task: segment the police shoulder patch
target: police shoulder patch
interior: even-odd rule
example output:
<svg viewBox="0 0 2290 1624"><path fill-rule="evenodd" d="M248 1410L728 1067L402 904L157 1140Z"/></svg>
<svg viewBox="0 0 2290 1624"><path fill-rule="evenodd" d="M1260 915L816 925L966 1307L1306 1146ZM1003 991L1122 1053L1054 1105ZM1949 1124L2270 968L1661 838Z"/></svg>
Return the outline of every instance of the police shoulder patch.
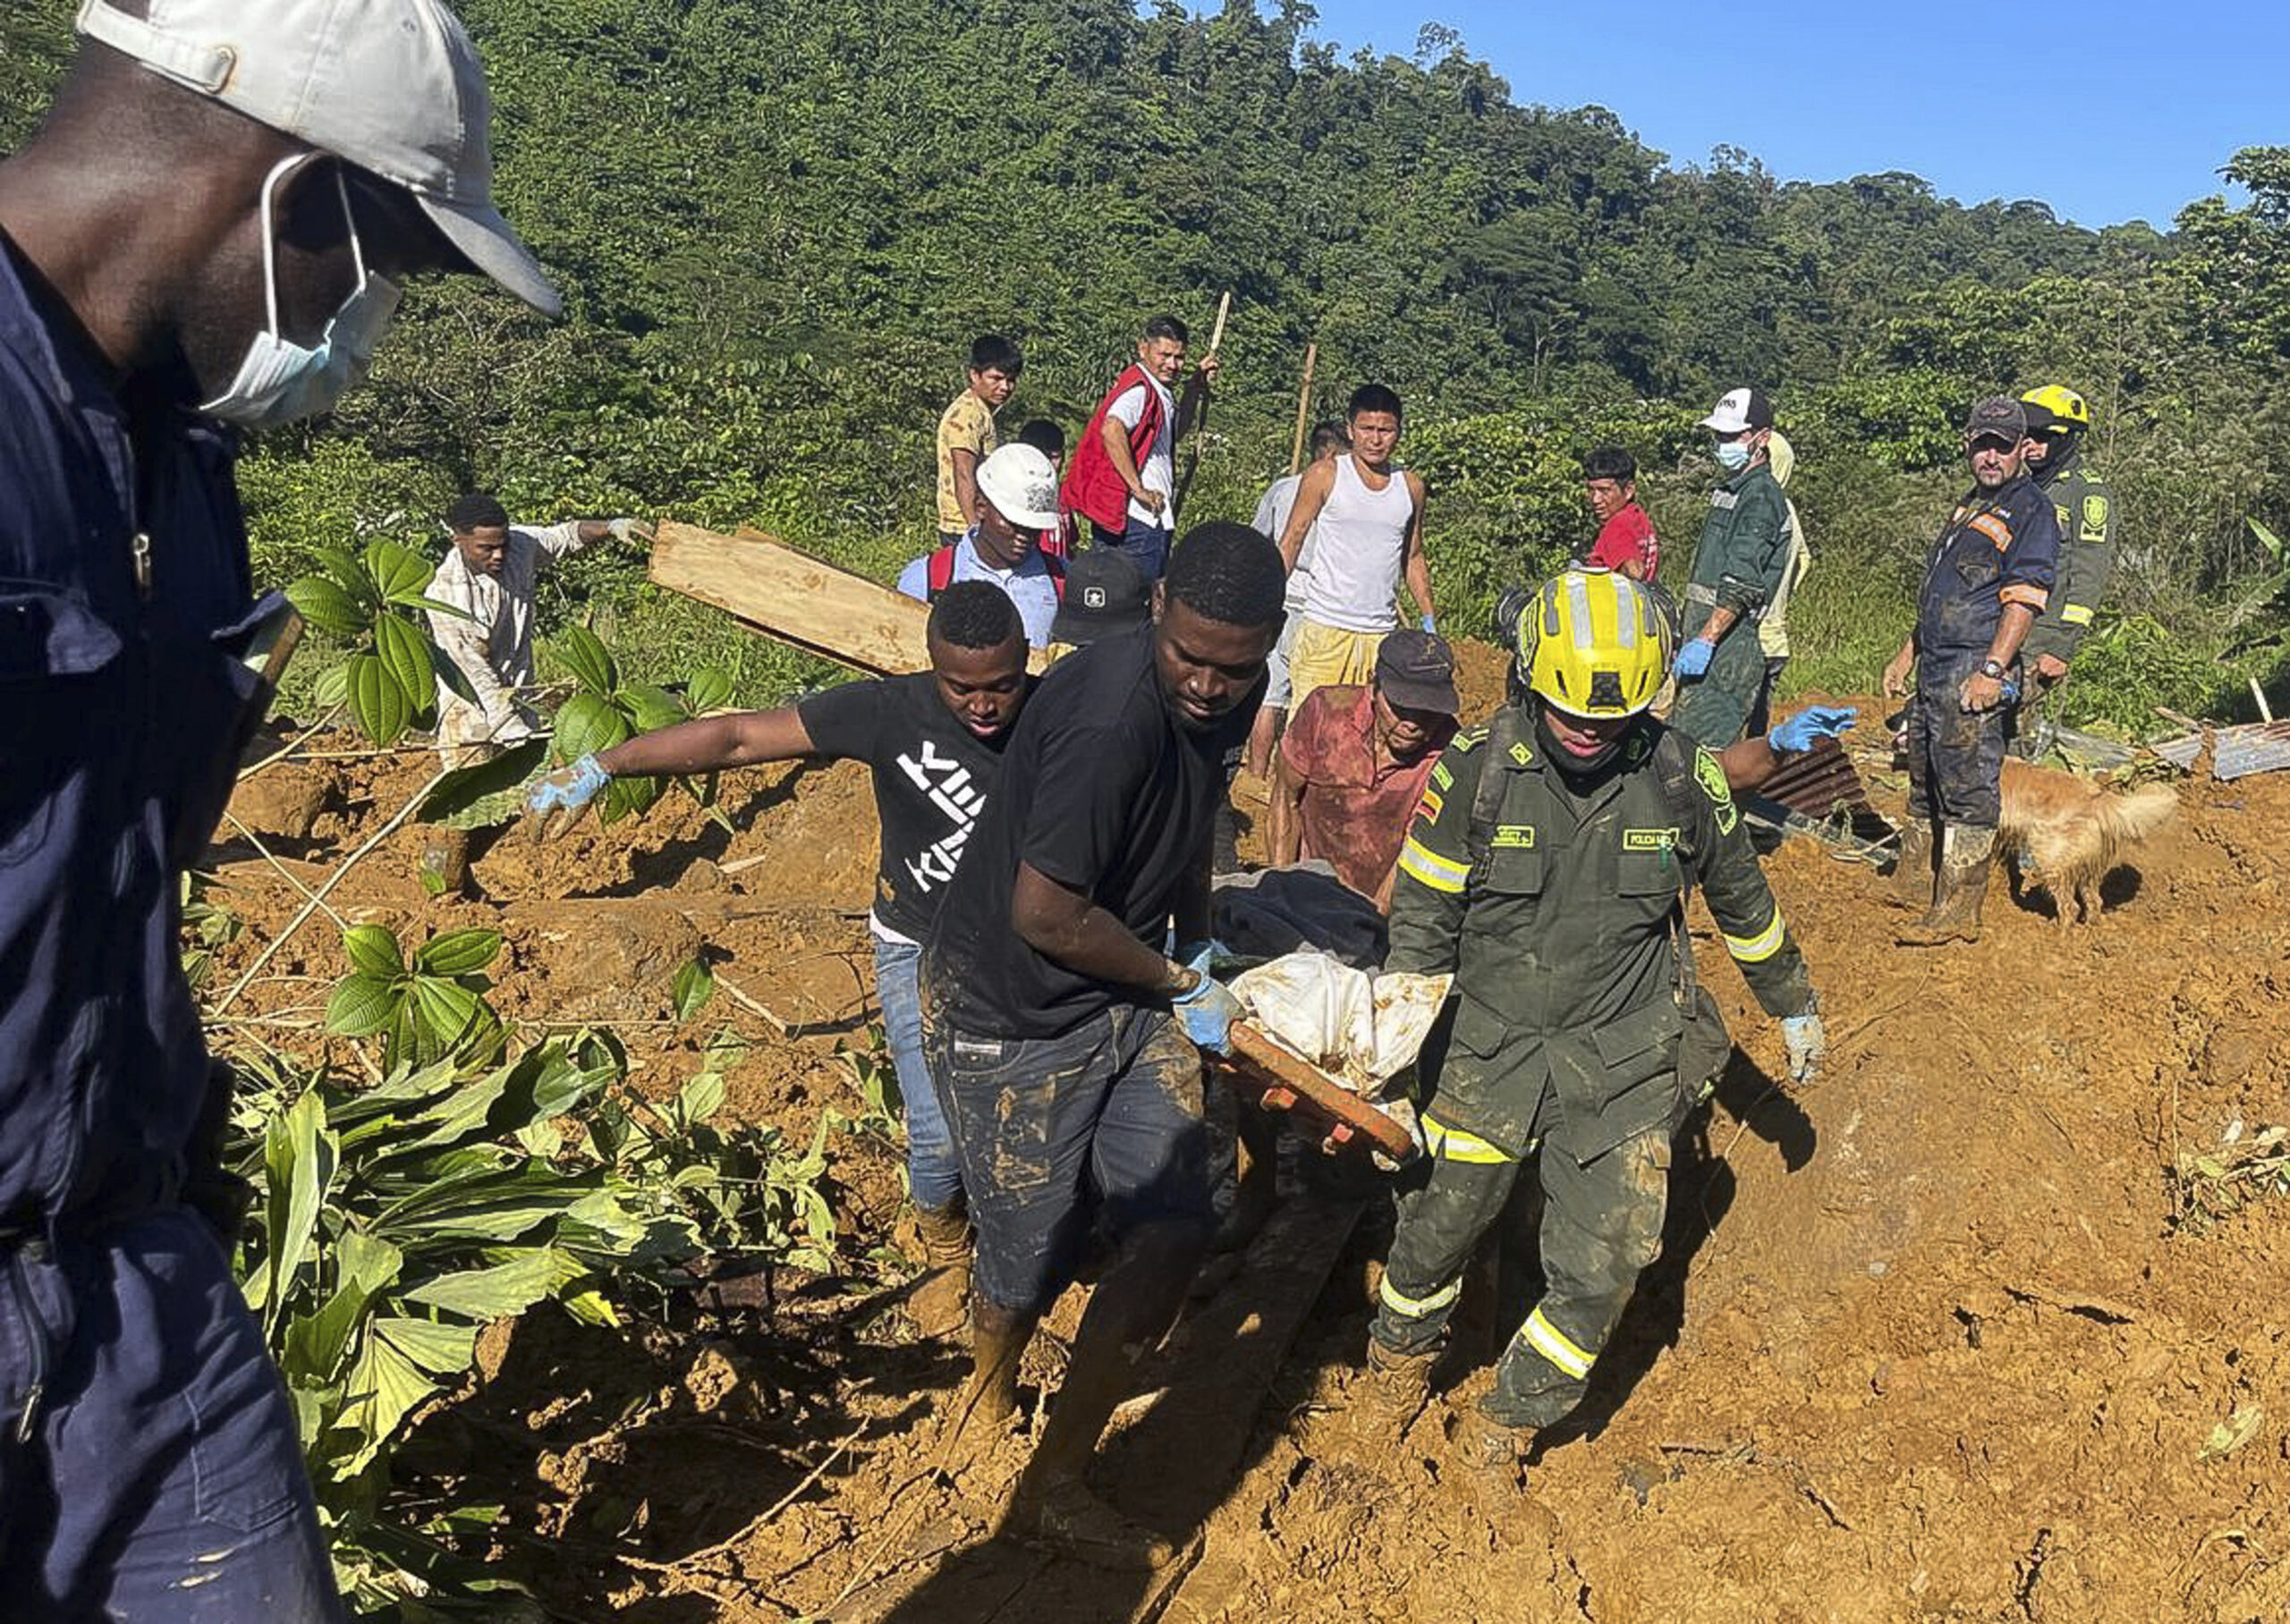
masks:
<svg viewBox="0 0 2290 1624"><path fill-rule="evenodd" d="M1428 787L1420 798L1417 818L1419 825L1429 827L1436 825L1444 808L1444 798L1438 790Z"/></svg>
<svg viewBox="0 0 2290 1624"><path fill-rule="evenodd" d="M1488 735L1487 725L1481 724L1460 732L1454 736L1448 748L1451 752L1457 755L1467 754L1485 741Z"/></svg>
<svg viewBox="0 0 2290 1624"><path fill-rule="evenodd" d="M2096 493L2086 495L2082 503L2082 538L2085 540L2103 540L2110 512L2108 496Z"/></svg>
<svg viewBox="0 0 2290 1624"><path fill-rule="evenodd" d="M1706 749L1696 748L1694 760L1694 771L1696 781L1712 805L1720 834L1730 834L1738 824L1739 815L1722 766L1714 754Z"/></svg>

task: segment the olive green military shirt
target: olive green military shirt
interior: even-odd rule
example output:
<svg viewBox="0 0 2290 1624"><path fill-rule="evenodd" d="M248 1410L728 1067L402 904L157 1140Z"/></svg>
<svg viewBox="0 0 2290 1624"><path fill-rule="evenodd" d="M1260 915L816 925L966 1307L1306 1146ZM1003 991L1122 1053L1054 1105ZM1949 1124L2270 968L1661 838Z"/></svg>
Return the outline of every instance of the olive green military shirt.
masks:
<svg viewBox="0 0 2290 1624"><path fill-rule="evenodd" d="M1694 556L1684 605L1683 636L1692 639L1718 605L1734 610L1739 623L1726 635L1728 641L1740 630L1753 643L1757 633L1748 623L1779 591L1791 561L1786 497L1767 464L1760 461L1711 491L1710 505Z"/></svg>
<svg viewBox="0 0 2290 1624"><path fill-rule="evenodd" d="M1465 1077L1459 1095L1443 1079L1435 1114L1518 1155L1546 1081L1556 1086L1562 1112L1574 1123L1568 1147L1585 1159L1675 1113L1675 1041L1683 1028L1675 913L1691 875L1701 885L1731 954L1762 1006L1777 1017L1801 1014L1811 1001L1808 971L1771 895L1716 757L1650 718L1624 743L1624 764L1584 797L1545 757L1526 710L1509 706L1491 724L1459 734L1435 766L1400 858L1390 913L1388 969L1455 974L1459 1000L1453 1045L1482 1062L1446 1068ZM1483 825L1473 815L1486 774L1501 775Z"/></svg>
<svg viewBox="0 0 2290 1624"><path fill-rule="evenodd" d="M2111 495L2105 482L2085 471L2076 461L2048 484L2039 484L2054 506L2059 535L2057 578L2045 609L2023 642L2021 656L2028 661L2047 654L2065 663L2090 632L2113 571L2115 553Z"/></svg>

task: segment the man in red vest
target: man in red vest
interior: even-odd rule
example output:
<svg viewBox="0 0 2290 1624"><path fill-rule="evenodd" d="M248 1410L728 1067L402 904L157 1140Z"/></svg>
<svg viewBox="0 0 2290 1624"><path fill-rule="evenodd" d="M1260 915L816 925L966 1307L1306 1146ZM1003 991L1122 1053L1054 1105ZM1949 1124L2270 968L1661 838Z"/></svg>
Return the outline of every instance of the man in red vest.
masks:
<svg viewBox="0 0 2290 1624"><path fill-rule="evenodd" d="M1149 583L1162 575L1174 528L1174 453L1176 441L1194 425L1219 364L1214 352L1203 358L1179 399L1173 392L1183 371L1189 334L1182 320L1164 314L1147 321L1137 346L1138 362L1124 370L1097 408L1064 477L1060 495L1062 506L1090 520L1093 546L1124 554Z"/></svg>

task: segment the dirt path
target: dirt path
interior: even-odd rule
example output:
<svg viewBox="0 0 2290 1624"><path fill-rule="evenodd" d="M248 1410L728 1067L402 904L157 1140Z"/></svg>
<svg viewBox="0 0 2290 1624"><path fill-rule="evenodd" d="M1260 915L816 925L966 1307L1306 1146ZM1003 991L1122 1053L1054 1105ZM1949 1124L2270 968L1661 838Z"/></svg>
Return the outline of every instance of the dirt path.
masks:
<svg viewBox="0 0 2290 1624"><path fill-rule="evenodd" d="M1895 948L1872 875L1797 841L1768 864L1775 888L1816 969L1833 1044L1827 1076L1801 1100L1778 1094L1779 1036L1725 968L1710 974L1742 1049L1675 1180L1667 1245L1600 1370L1588 1425L1540 1448L1525 1492L1489 1505L1445 1471L1442 1431L1522 1306L1473 1305L1446 1394L1400 1442L1361 1435L1346 1416L1388 1221L1371 1205L1253 1416L1214 1415L1221 1480L1204 1500L1174 1479L1154 1490L1200 1536L1198 1560L1155 1603L1167 1620L2277 1620L2290 1613L2290 1205L2262 1202L2203 1232L2175 1227L2174 1158L2290 1119L2290 774L2183 789L2184 813L2111 886L2100 924L2059 935L2045 905L1992 893L1984 942L1934 956ZM501 1559L568 1616L660 1623L827 1615L847 1590L908 1599L842 1615L925 1620L931 1579L970 1561L1019 1443L947 1492L914 1480L960 1360L909 1340L877 1249L898 1244L896 1157L876 1139L835 1139L844 1278L778 1281L772 1301L642 1331L598 1332L541 1315L493 1339L487 1381L423 1429L428 1469L467 1496L501 1499L540 1544L505 1541ZM699 950L790 1031L718 999L756 1047L734 1082L736 1110L806 1133L828 1107L854 1108L851 1069L872 1012L863 922L874 833L862 773L728 778L736 838L683 806L541 852L505 844L477 865L489 901L439 905L411 892L409 836L344 888L344 914L435 927L489 920L510 937L502 1001L512 1014L615 1020L666 1087L687 1073L704 1035L666 1022L666 976ZM305 830L276 849L323 864L392 812L427 769L407 758L319 773L260 814ZM234 849L218 892L244 926L216 972L233 977L298 902L274 870ZM253 1009L293 1010L344 968L323 921L277 958ZM1029 1391L1054 1386L1063 1351L1053 1335L1029 1363ZM1141 1597L1108 1580L1090 1616L1129 1617ZM1196 1323L1218 1320L1265 1280L1243 1273ZM2241 1415L2248 1437L2220 1458L2200 1458L2217 1428ZM748 1526L821 1466L816 1483L761 1527Z"/></svg>

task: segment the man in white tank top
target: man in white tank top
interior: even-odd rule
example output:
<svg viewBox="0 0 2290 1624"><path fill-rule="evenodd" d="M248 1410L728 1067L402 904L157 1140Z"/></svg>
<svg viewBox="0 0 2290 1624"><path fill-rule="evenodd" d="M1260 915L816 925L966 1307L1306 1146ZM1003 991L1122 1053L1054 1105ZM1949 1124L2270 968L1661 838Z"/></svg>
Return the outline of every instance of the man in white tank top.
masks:
<svg viewBox="0 0 2290 1624"><path fill-rule="evenodd" d="M1313 560L1289 657L1292 715L1315 688L1337 683L1365 684L1370 677L1382 639L1397 627L1396 593L1403 574L1426 632L1436 632L1436 617L1422 538L1425 487L1421 477L1391 464L1402 428L1402 404L1396 393L1381 384L1366 384L1353 393L1347 415L1352 451L1314 465L1304 474L1279 541L1285 561L1293 572L1308 533L1313 537Z"/></svg>

